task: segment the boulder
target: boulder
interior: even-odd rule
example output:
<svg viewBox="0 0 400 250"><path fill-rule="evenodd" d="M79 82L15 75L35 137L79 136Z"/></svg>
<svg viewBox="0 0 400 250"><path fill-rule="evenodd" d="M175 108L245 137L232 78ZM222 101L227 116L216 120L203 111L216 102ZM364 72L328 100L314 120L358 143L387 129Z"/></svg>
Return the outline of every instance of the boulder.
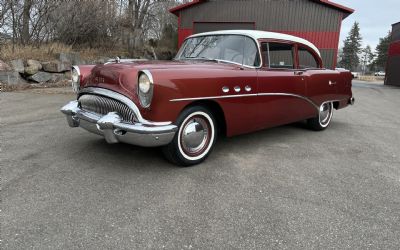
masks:
<svg viewBox="0 0 400 250"><path fill-rule="evenodd" d="M42 69L42 66L39 61L34 60L30 59L26 61L28 66L26 66L24 71L26 75L33 75L37 73L38 71Z"/></svg>
<svg viewBox="0 0 400 250"><path fill-rule="evenodd" d="M27 66L26 68L25 66L24 73L27 75L32 75L36 74L39 70L40 69L34 66Z"/></svg>
<svg viewBox="0 0 400 250"><path fill-rule="evenodd" d="M22 59L18 59L10 61L11 66L13 70L20 73L24 73L24 64Z"/></svg>
<svg viewBox="0 0 400 250"><path fill-rule="evenodd" d="M38 72L37 73L33 75L28 77L28 79L39 83L46 82L50 81L52 78L52 74L46 72L40 71Z"/></svg>
<svg viewBox="0 0 400 250"><path fill-rule="evenodd" d="M30 59L28 59L26 63L27 63L27 66L30 66L38 68L38 70L41 70L42 68L42 66L40 62L36 60Z"/></svg>
<svg viewBox="0 0 400 250"><path fill-rule="evenodd" d="M61 52L63 53L59 53L58 56L59 61L64 62L68 62L72 64L73 65L77 65L82 64L82 62L80 58L80 54L76 52Z"/></svg>
<svg viewBox="0 0 400 250"><path fill-rule="evenodd" d="M42 65L44 71L48 72L59 73L71 70L71 68L72 66L70 62L52 61L50 62L43 62Z"/></svg>
<svg viewBox="0 0 400 250"><path fill-rule="evenodd" d="M19 85L26 84L26 81L20 76L19 72L13 71L0 71L0 82L5 83L9 85Z"/></svg>
<svg viewBox="0 0 400 250"><path fill-rule="evenodd" d="M7 64L1 60L0 61L0 71L11 71L11 67Z"/></svg>
<svg viewBox="0 0 400 250"><path fill-rule="evenodd" d="M69 79L67 80L71 79L71 71L67 71L65 72L64 73L64 79Z"/></svg>
<svg viewBox="0 0 400 250"><path fill-rule="evenodd" d="M51 74L52 77L51 82L56 83L61 81L65 79L66 79L66 78L65 74L61 73L55 73Z"/></svg>

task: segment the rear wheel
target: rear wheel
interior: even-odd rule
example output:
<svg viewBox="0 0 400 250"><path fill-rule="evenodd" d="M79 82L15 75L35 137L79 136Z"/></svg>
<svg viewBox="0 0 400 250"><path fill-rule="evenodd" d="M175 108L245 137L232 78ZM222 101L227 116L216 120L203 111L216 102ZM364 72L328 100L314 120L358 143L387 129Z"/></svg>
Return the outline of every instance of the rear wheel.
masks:
<svg viewBox="0 0 400 250"><path fill-rule="evenodd" d="M179 128L172 142L163 148L163 152L166 158L173 163L182 166L189 166L201 163L208 157L215 143L217 135L216 134L216 122L211 112L207 109L201 106L193 106L184 110L179 117L176 123Z"/></svg>
<svg viewBox="0 0 400 250"><path fill-rule="evenodd" d="M307 123L310 128L314 130L319 131L326 129L329 125L331 121L333 115L333 111L334 107L332 102L326 102L321 105L321 106L319 110L319 113L317 117L313 118L307 120Z"/></svg>

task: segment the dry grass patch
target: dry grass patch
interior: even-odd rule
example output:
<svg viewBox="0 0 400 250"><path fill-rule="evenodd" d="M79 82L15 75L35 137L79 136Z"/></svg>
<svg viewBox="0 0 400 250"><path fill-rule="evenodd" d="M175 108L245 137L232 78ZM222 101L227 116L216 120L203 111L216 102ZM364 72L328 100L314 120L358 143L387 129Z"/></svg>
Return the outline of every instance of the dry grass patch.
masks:
<svg viewBox="0 0 400 250"><path fill-rule="evenodd" d="M72 52L72 47L64 44L58 43L51 43L49 44L42 45L38 47L31 45L21 46L23 45L15 45L13 50L12 44L8 44L2 45L0 52L0 58L5 61L10 61L16 59L24 59L22 60L32 59L42 61L46 61L53 60L56 56L56 54L63 52Z"/></svg>
<svg viewBox="0 0 400 250"><path fill-rule="evenodd" d="M6 62L16 59L24 59L22 60L32 59L40 61L50 61L58 58L58 54L61 53L76 52L80 54L80 59L88 62L92 62L105 57L114 58L117 56L123 57L127 57L128 53L126 50L114 48L115 49L99 48L87 48L89 47L73 48L72 46L59 43L53 43L43 44L39 46L27 45L26 46L20 45L15 45L13 50L12 44L7 44L1 45L0 50L0 59Z"/></svg>

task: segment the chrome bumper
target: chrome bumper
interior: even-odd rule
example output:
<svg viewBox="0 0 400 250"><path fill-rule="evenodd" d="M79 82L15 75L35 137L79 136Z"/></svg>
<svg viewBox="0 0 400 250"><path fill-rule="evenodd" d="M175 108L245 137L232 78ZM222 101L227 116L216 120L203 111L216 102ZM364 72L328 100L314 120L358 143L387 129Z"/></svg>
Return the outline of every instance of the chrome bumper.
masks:
<svg viewBox="0 0 400 250"><path fill-rule="evenodd" d="M61 107L61 112L66 115L67 121L70 127L81 127L90 132L103 136L108 143L112 144L121 142L144 147L153 147L162 146L170 143L174 137L175 133L177 130L177 126L173 125L147 125L140 123L129 123L123 122L120 116L115 112L111 112L103 116L80 109L77 101L72 101L62 108Z"/></svg>

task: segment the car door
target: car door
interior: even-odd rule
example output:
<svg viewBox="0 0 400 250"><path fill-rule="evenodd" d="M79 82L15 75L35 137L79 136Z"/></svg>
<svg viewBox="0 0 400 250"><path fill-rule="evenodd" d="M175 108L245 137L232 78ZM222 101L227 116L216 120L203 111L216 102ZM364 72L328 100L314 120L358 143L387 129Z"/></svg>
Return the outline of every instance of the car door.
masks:
<svg viewBox="0 0 400 250"><path fill-rule="evenodd" d="M297 50L298 52L298 69L304 71L303 75L306 83L306 95L315 105L320 106L324 102L329 101L333 101L337 100L338 89L338 84L341 80L340 72L321 68L321 63L318 56L310 49L303 45L299 45Z"/></svg>
<svg viewBox="0 0 400 250"><path fill-rule="evenodd" d="M262 42L261 47L262 55L264 64L262 68L258 70L259 117L260 121L264 128L285 124L301 120L315 112L315 107L311 105L306 96L306 71L296 69L296 55L295 44L282 41L282 42L272 41L274 42Z"/></svg>

